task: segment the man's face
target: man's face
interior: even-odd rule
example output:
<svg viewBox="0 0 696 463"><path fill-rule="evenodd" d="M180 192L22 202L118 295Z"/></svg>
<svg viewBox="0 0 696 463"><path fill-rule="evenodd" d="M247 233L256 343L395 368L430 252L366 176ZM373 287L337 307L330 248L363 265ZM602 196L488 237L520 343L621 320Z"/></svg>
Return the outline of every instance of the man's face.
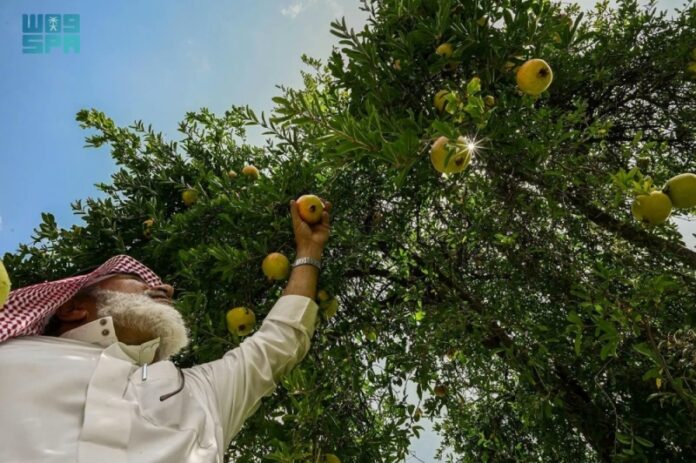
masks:
<svg viewBox="0 0 696 463"><path fill-rule="evenodd" d="M136 275L121 274L109 278L95 285L97 288L93 293L95 304L95 318L111 316L118 339L123 343L137 345L159 337L160 341L158 359L166 359L177 353L188 344L188 335L186 326L181 315L173 306L172 298L174 290L172 286L165 284L151 287Z"/></svg>
<svg viewBox="0 0 696 463"><path fill-rule="evenodd" d="M151 287L136 275L128 274L119 274L99 282L95 286L105 290L114 291L131 294L142 294L148 296L158 302L173 305L172 296L173 298L174 289L171 285L163 284L153 287Z"/></svg>

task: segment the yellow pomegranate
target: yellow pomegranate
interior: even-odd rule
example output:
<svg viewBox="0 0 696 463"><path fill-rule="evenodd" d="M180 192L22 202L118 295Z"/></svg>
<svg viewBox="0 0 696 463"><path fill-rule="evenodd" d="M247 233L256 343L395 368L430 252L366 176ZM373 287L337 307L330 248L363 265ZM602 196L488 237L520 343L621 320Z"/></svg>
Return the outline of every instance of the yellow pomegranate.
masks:
<svg viewBox="0 0 696 463"><path fill-rule="evenodd" d="M653 191L648 195L640 195L636 197L632 205L631 210L634 217L640 222L651 225L658 225L664 222L669 217L672 207L671 199L665 194L660 191Z"/></svg>
<svg viewBox="0 0 696 463"><path fill-rule="evenodd" d="M8 298L11 288L11 281L2 261L0 261L0 311L2 310L4 305Z"/></svg>
<svg viewBox="0 0 696 463"><path fill-rule="evenodd" d="M194 189L186 189L182 194L182 199L184 203L186 206L190 206L196 203L198 199L198 192Z"/></svg>
<svg viewBox="0 0 696 463"><path fill-rule="evenodd" d="M336 455L329 453L323 455L323 463L341 463L341 460Z"/></svg>
<svg viewBox="0 0 696 463"><path fill-rule="evenodd" d="M254 329L256 321L254 312L245 307L235 307L227 312L226 317L227 327L230 332L239 336L245 336L251 333Z"/></svg>
<svg viewBox="0 0 696 463"><path fill-rule="evenodd" d="M296 202L299 214L303 221L307 222L309 224L315 224L321 222L324 208L322 201L317 195L307 194L299 197Z"/></svg>
<svg viewBox="0 0 696 463"><path fill-rule="evenodd" d="M696 62L689 62L687 66L687 73L691 79L696 79Z"/></svg>
<svg viewBox="0 0 696 463"><path fill-rule="evenodd" d="M696 205L696 174L692 173L684 173L673 177L667 181L662 191L669 196L673 207L678 208L690 208Z"/></svg>
<svg viewBox="0 0 696 463"><path fill-rule="evenodd" d="M143 222L143 234L146 238L150 238L152 233L152 229L154 225L155 221L155 220L151 218L144 221Z"/></svg>
<svg viewBox="0 0 696 463"><path fill-rule="evenodd" d="M258 179L260 175L258 168L252 165L247 165L242 169L242 173L246 176L252 179Z"/></svg>
<svg viewBox="0 0 696 463"><path fill-rule="evenodd" d="M323 310L323 315L326 320L328 320L334 316L337 312L339 307L339 302L334 296L328 300L320 303L320 306Z"/></svg>
<svg viewBox="0 0 696 463"><path fill-rule="evenodd" d="M454 144L446 136L440 136L433 144L431 148L430 155L431 163L436 170L443 173L455 173L463 171L469 165L471 158L471 152L468 147L469 141L464 137L460 136ZM449 154L449 160L446 159ZM450 156L450 150L452 153Z"/></svg>
<svg viewBox="0 0 696 463"><path fill-rule="evenodd" d="M450 92L447 90L440 90L435 94L434 99L434 105L437 110L441 112L444 110L446 103L447 102L445 98Z"/></svg>
<svg viewBox="0 0 696 463"><path fill-rule="evenodd" d="M452 56L453 52L453 46L449 43L443 43L436 48L435 53L445 58L449 58Z"/></svg>
<svg viewBox="0 0 696 463"><path fill-rule="evenodd" d="M517 70L516 77L517 84L521 91L529 95L537 96L544 92L550 85L553 79L552 69L547 62L541 59L531 59L527 61Z"/></svg>
<svg viewBox="0 0 696 463"><path fill-rule="evenodd" d="M262 262L262 271L269 280L284 280L289 276L290 268L289 259L281 253L275 252L267 255Z"/></svg>

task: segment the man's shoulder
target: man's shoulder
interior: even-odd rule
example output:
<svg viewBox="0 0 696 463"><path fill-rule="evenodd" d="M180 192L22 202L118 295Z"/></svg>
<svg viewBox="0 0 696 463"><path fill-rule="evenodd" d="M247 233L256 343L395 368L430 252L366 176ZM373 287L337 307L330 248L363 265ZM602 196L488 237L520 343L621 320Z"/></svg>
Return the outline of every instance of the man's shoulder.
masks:
<svg viewBox="0 0 696 463"><path fill-rule="evenodd" d="M94 366L102 354L103 348L91 344L73 340L48 336L24 336L11 339L0 343L0 371L16 371L18 375L27 374L40 374L69 366L71 368L78 370L85 368L88 370Z"/></svg>
<svg viewBox="0 0 696 463"><path fill-rule="evenodd" d="M50 336L35 335L31 336L22 336L10 339L0 343L0 351L35 348L36 349L48 348L53 349L70 349L77 350L84 349L86 350L103 349L98 346L81 341L65 338Z"/></svg>

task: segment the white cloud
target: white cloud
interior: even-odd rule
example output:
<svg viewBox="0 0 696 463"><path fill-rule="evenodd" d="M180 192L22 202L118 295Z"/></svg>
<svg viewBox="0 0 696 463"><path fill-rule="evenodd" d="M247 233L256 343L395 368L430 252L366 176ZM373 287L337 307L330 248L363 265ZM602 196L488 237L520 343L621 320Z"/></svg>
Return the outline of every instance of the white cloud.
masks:
<svg viewBox="0 0 696 463"><path fill-rule="evenodd" d="M293 19L301 12L304 6L302 2L298 2L286 8L281 9L281 14L285 16L288 16Z"/></svg>
<svg viewBox="0 0 696 463"><path fill-rule="evenodd" d="M319 3L323 4L331 8L332 12L335 17L343 16L345 12L344 9L337 0L300 0L281 10L281 14L292 19L296 18L300 13L308 9L312 5Z"/></svg>

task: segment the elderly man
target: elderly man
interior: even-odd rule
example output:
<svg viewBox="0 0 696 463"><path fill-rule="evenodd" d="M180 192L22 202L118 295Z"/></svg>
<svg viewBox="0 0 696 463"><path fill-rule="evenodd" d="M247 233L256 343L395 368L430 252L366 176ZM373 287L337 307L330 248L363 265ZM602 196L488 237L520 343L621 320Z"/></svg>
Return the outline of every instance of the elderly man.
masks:
<svg viewBox="0 0 696 463"><path fill-rule="evenodd" d="M225 450L246 419L256 411L262 398L271 394L278 380L306 355L315 326L318 306L313 299L316 293L321 254L330 234L328 201L321 222L311 226L301 220L294 200L290 204L298 255L287 286L257 332L216 361L180 370L168 359L188 344L187 331L181 316L172 306L173 287L163 283L151 270L128 256L115 256L89 274L14 290L0 315L0 396L2 400L0 419L0 463L57 462L103 463L168 462L223 462Z"/></svg>

